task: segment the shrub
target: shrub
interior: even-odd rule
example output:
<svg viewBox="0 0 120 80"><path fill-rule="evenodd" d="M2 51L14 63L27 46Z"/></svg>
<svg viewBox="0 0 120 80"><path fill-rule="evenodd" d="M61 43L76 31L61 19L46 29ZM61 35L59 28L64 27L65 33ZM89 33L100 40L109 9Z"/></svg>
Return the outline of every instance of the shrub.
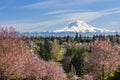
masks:
<svg viewBox="0 0 120 80"><path fill-rule="evenodd" d="M120 68L118 69L117 70L110 73L109 74L108 76L103 79L104 80L119 80L120 78Z"/></svg>

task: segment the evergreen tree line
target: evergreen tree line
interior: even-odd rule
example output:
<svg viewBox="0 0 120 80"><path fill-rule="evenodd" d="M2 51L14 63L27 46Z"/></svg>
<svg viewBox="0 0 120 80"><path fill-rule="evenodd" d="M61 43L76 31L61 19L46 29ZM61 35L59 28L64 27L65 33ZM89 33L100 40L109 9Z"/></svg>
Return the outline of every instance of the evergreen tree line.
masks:
<svg viewBox="0 0 120 80"><path fill-rule="evenodd" d="M75 37L68 36L60 37L49 36L49 37L36 36L26 37L26 39L34 41L45 41L43 40L54 41L56 38L59 42L59 44L63 44L62 43L71 41L74 42L76 41L78 44L78 42L82 43L86 43L93 42L96 40L104 39L108 39L109 38L111 42L115 42L120 44L120 35L116 33L115 35L94 35L90 37L91 36L83 36L80 34L76 33Z"/></svg>

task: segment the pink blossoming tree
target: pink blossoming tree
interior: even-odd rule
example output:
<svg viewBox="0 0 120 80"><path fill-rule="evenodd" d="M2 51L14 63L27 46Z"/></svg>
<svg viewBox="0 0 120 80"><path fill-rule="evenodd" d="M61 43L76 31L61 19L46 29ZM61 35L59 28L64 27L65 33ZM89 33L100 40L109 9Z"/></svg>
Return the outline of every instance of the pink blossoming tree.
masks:
<svg viewBox="0 0 120 80"><path fill-rule="evenodd" d="M110 74L110 72L115 70L120 64L120 47L114 44L114 46L109 40L109 39L107 40L99 40L95 41L92 47L92 52L86 62L88 67L88 68L92 74L94 78L94 80L101 80L105 77L104 76L108 75L109 72Z"/></svg>
<svg viewBox="0 0 120 80"><path fill-rule="evenodd" d="M23 80L21 79L28 80L34 80L32 79L37 80L67 80L66 75L61 67L54 64L55 63L47 62L39 58L38 55L35 54L31 52L28 46L26 45L25 44L21 37L18 37L14 35L14 28L6 29L8 28L1 28L0 31L0 79L6 80L13 79L18 79Z"/></svg>

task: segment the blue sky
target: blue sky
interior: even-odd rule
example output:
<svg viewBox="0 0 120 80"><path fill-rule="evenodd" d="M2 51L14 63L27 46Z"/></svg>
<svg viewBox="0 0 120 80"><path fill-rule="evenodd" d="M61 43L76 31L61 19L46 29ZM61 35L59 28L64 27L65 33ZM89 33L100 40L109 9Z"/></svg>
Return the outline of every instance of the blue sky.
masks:
<svg viewBox="0 0 120 80"><path fill-rule="evenodd" d="M12 26L16 28L18 30L23 32L24 31L31 32L38 31L36 32L45 31L53 31L64 27L70 23L77 20L81 20L95 27L104 28L106 29L120 31L120 0L0 0L0 26L3 27L8 27Z"/></svg>

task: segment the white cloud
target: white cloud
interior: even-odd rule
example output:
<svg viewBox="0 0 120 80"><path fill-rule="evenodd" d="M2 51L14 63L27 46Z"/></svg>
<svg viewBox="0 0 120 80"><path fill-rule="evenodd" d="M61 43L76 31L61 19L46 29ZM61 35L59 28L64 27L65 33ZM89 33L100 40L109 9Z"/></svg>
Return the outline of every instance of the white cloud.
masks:
<svg viewBox="0 0 120 80"><path fill-rule="evenodd" d="M47 1L33 3L31 4L25 5L21 7L24 8L31 8L29 9L34 8L49 8L49 6L52 6L56 4L53 4L57 2L58 1L54 0L49 1L51 0L45 0Z"/></svg>
<svg viewBox="0 0 120 80"><path fill-rule="evenodd" d="M72 21L80 19L84 21L89 22L96 19L101 17L110 15L115 14L119 14L120 12L120 8L113 8L111 9L100 11L86 12L81 12L71 13L67 14L59 15L60 18L69 19L71 21Z"/></svg>
<svg viewBox="0 0 120 80"><path fill-rule="evenodd" d="M44 0L46 1L38 2L34 3L22 6L22 8L30 8L28 9L35 8L54 8L59 7L57 8L61 7L65 8L68 7L72 7L70 8L74 7L84 5L95 3L104 2L108 2L113 1L115 0L72 0L74 1L70 0L72 1L68 0Z"/></svg>
<svg viewBox="0 0 120 80"><path fill-rule="evenodd" d="M51 15L64 13L73 12L78 11L80 10L57 10L59 11L54 11L46 13L44 14L47 15Z"/></svg>
<svg viewBox="0 0 120 80"><path fill-rule="evenodd" d="M9 27L13 26L15 29L21 32L26 32L27 31L31 32L36 31L46 31L48 27L49 27L51 26L59 23L64 20L56 20L56 22L55 24L55 20L49 20L51 21L47 21L41 22L43 21L38 22L28 23L21 23L13 21L10 21L13 23L8 22L8 24L0 24L0 26L7 27L5 26Z"/></svg>
<svg viewBox="0 0 120 80"><path fill-rule="evenodd" d="M73 13L61 15L58 17L62 17L60 18L65 19L70 21L74 21L79 19L85 21L85 22L89 22L93 20L102 16L104 15L102 14L101 14L98 12L78 12L80 13L76 12L78 13Z"/></svg>
<svg viewBox="0 0 120 80"><path fill-rule="evenodd" d="M120 8L113 8L111 9L100 11L107 15L113 14L120 13Z"/></svg>

